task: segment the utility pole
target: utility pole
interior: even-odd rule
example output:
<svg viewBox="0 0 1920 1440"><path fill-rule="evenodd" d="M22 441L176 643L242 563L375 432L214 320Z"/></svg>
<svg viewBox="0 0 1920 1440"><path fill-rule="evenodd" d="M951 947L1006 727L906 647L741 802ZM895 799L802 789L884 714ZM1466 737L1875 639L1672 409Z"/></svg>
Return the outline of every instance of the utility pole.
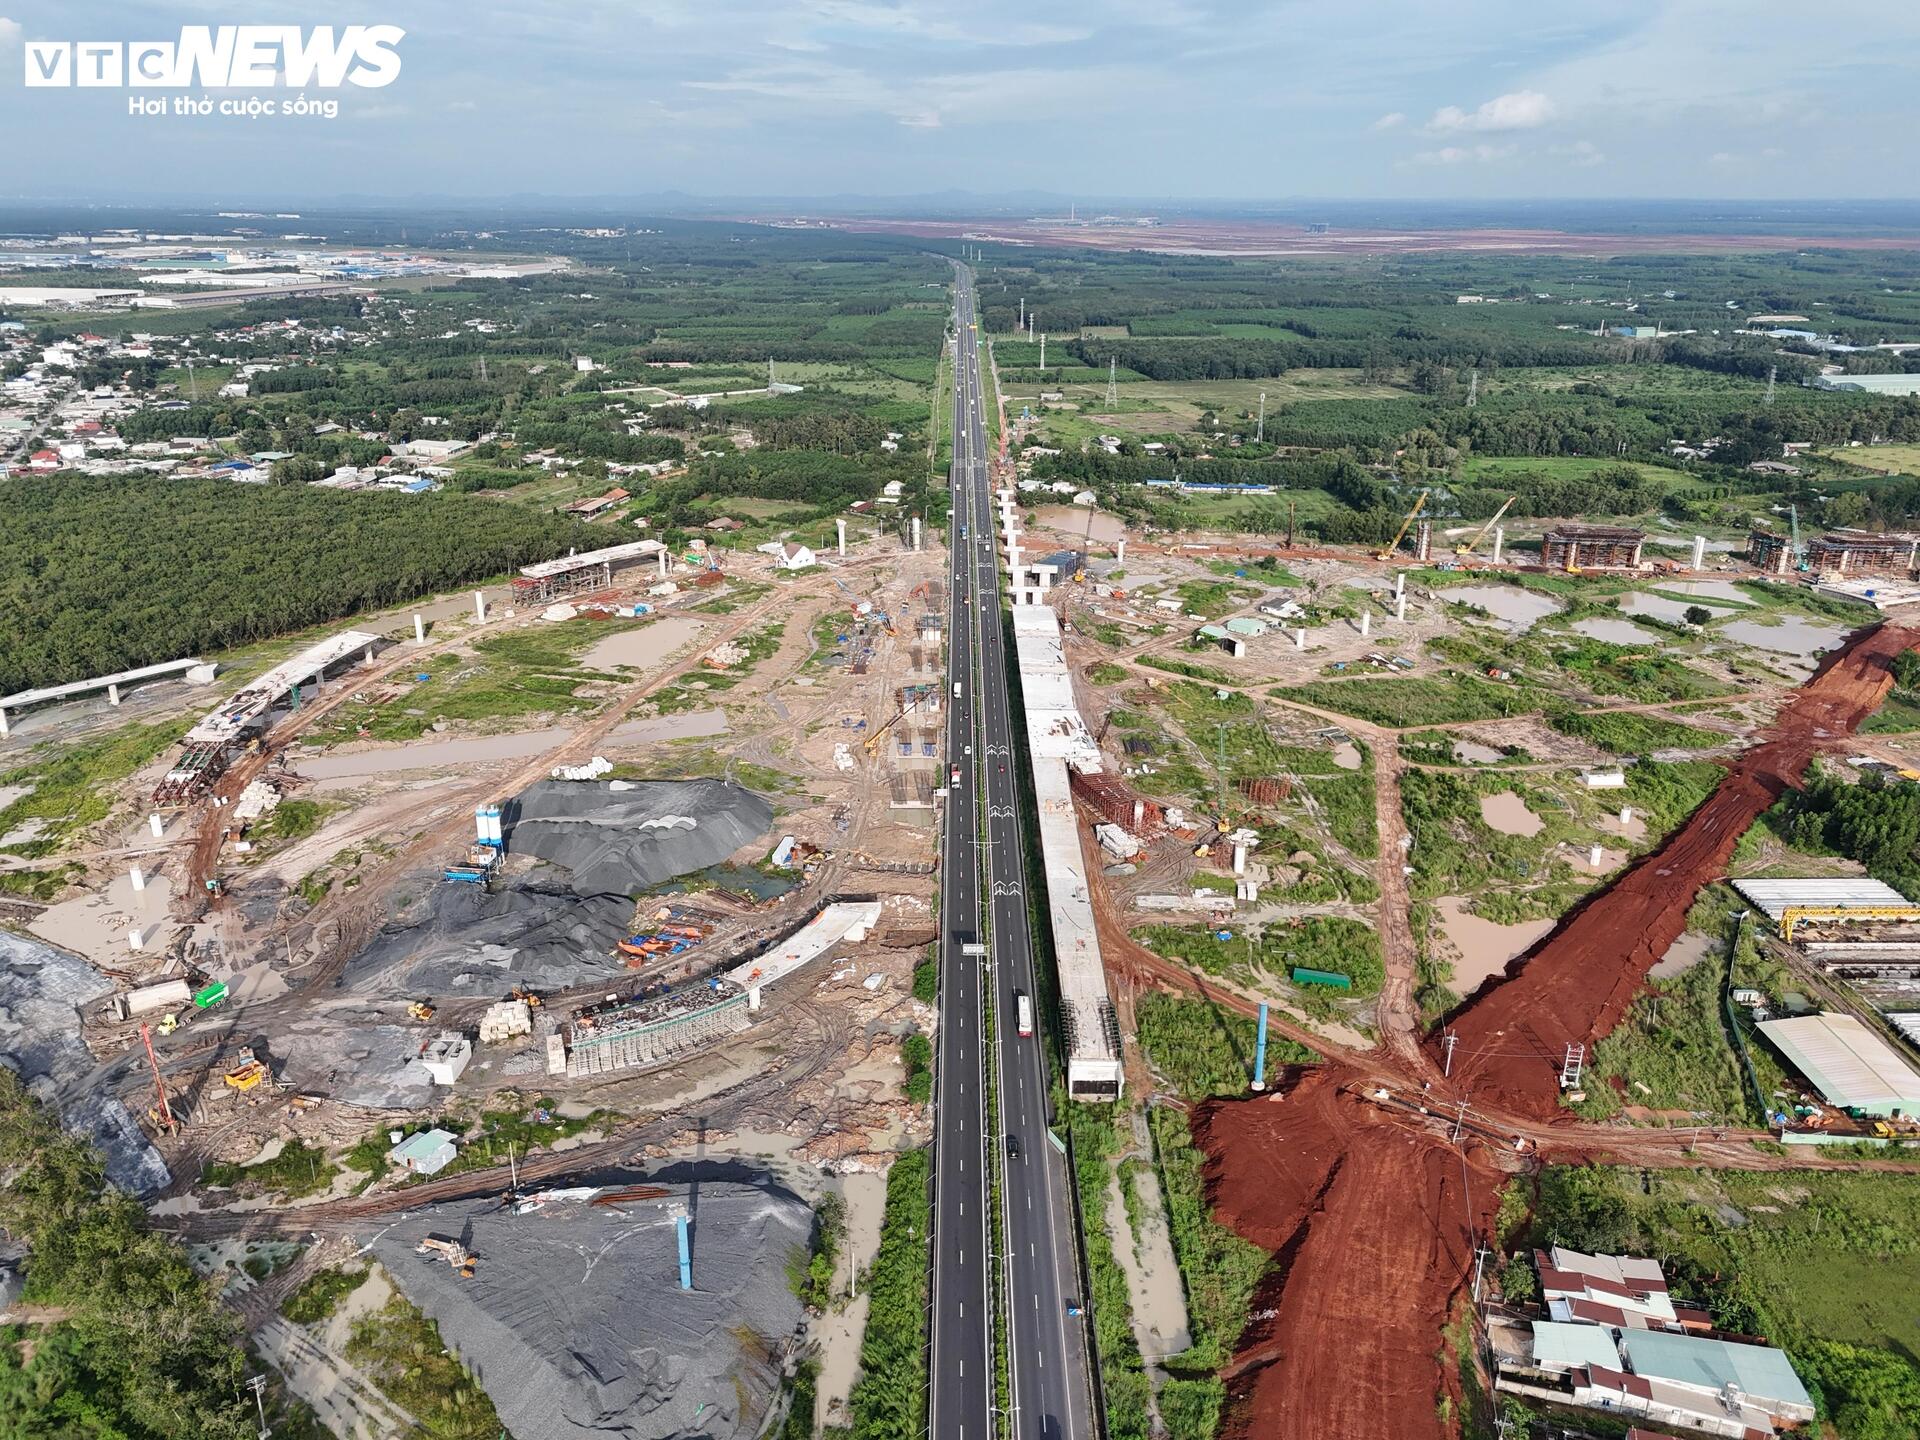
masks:
<svg viewBox="0 0 1920 1440"><path fill-rule="evenodd" d="M1473 1300L1477 1304L1480 1299L1480 1288L1483 1270L1484 1262L1491 1252L1485 1245L1478 1245L1475 1251L1475 1264L1471 1291Z"/></svg>
<svg viewBox="0 0 1920 1440"><path fill-rule="evenodd" d="M1458 1109L1450 1143L1458 1143L1462 1133L1467 1106L1467 1099L1463 1098L1457 1102Z"/></svg>
<svg viewBox="0 0 1920 1440"><path fill-rule="evenodd" d="M263 1373L249 1378L248 1387L253 1393L259 1418L258 1440L268 1440L271 1433L264 1416L263 1393L268 1380Z"/></svg>
<svg viewBox="0 0 1920 1440"><path fill-rule="evenodd" d="M1457 1042L1457 1035L1450 1031L1443 1038L1443 1078L1450 1078L1451 1070L1451 1064Z"/></svg>

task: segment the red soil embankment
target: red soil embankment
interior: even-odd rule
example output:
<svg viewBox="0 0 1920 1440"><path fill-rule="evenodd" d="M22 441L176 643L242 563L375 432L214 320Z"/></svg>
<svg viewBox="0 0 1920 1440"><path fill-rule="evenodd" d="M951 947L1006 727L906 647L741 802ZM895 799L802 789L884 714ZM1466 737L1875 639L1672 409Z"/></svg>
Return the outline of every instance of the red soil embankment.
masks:
<svg viewBox="0 0 1920 1440"><path fill-rule="evenodd" d="M1278 1255L1279 1282L1267 1288L1271 1317L1254 1322L1225 1375L1232 1399L1227 1433L1248 1440L1439 1440L1449 1432L1439 1415L1446 1368L1436 1364L1447 1318L1471 1270L1474 1233L1485 1233L1498 1199L1499 1176L1479 1155L1468 1160L1438 1138L1420 1134L1342 1087L1341 1066L1309 1070L1281 1100L1214 1102L1198 1112L1193 1129L1208 1155L1207 1182L1216 1220Z"/></svg>
<svg viewBox="0 0 1920 1440"><path fill-rule="evenodd" d="M1469 1002L1448 1027L1458 1038L1453 1063L1454 1089L1473 1095L1475 1104L1544 1119L1572 1118L1558 1104L1558 1078L1568 1045L1590 1046L1618 1025L1650 970L1684 930L1686 913L1703 887L1723 876L1734 847L1751 824L1789 787L1797 788L1813 755L1829 741L1845 738L1880 705L1891 685L1891 658L1920 641L1920 631L1885 624L1859 633L1831 657L1782 710L1760 744L1739 758L1713 794L1664 844L1572 914L1566 922ZM1437 1034L1427 1042L1437 1060L1441 1051Z"/></svg>

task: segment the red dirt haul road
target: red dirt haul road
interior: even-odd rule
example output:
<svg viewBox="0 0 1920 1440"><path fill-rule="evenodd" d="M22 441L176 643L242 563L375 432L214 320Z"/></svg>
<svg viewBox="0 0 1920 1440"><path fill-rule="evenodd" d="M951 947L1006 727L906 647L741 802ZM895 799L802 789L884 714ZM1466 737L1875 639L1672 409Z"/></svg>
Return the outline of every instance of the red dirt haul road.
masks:
<svg viewBox="0 0 1920 1440"><path fill-rule="evenodd" d="M1380 1083L1407 1065L1384 1049L1289 1073L1270 1097L1210 1101L1194 1113L1194 1136L1205 1152L1208 1197L1217 1220L1278 1257L1235 1360L1225 1371L1230 1405L1222 1432L1238 1440L1441 1440L1457 1434L1460 1395L1456 1365L1443 1334L1470 1275L1476 1237L1486 1235L1505 1174L1537 1160L1569 1162L1623 1158L1658 1163L1642 1137L1623 1132L1616 1144L1559 1110L1555 1093L1565 1044L1592 1044L1617 1024L1652 964L1679 933L1698 890L1720 876L1739 836L1825 747L1840 743L1885 699L1893 656L1920 643L1920 630L1887 625L1859 632L1828 660L1676 835L1585 906L1451 1019L1459 1041L1451 1082L1405 1074L1403 1097L1390 1101ZM1529 1137L1527 1155L1485 1138L1505 1125ZM1794 1162L1751 1153L1731 1163L1787 1169Z"/></svg>

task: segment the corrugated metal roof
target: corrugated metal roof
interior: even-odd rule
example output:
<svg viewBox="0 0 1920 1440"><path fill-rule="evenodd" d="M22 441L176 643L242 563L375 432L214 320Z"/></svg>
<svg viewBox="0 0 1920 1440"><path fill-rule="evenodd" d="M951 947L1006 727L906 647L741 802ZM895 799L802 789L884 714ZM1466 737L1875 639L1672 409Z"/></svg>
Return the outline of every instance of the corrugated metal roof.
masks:
<svg viewBox="0 0 1920 1440"><path fill-rule="evenodd" d="M1757 1028L1830 1102L1843 1108L1920 1110L1920 1077L1888 1044L1854 1016L1834 1012L1764 1021Z"/></svg>
<svg viewBox="0 0 1920 1440"><path fill-rule="evenodd" d="M1810 1406L1812 1401L1785 1354L1771 1347L1730 1343L1703 1337L1659 1331L1633 1331L1622 1336L1621 1347L1634 1372L1642 1377L1719 1391L1732 1382L1743 1394L1769 1408L1780 1402L1797 1406Z"/></svg>
<svg viewBox="0 0 1920 1440"><path fill-rule="evenodd" d="M1836 908L1870 908L1911 903L1906 897L1881 881L1862 877L1811 877L1787 879L1743 879L1734 882L1734 889L1776 922L1790 906L1820 906Z"/></svg>
<svg viewBox="0 0 1920 1440"><path fill-rule="evenodd" d="M1607 1330L1599 1326L1538 1320L1533 1326L1533 1355L1535 1364L1543 1369L1558 1370L1597 1365L1606 1368L1618 1368L1621 1362L1618 1348Z"/></svg>

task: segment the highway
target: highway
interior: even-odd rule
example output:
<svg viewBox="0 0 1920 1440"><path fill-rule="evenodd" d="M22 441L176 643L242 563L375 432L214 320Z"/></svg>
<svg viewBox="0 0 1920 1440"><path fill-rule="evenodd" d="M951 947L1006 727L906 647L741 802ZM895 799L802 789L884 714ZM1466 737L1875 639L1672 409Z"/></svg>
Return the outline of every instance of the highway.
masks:
<svg viewBox="0 0 1920 1440"><path fill-rule="evenodd" d="M967 1440L984 1435L992 1417L991 1342L985 1224L990 1197L984 1147L998 1144L1004 1169L1004 1250L992 1259L1007 1297L1012 1433L1027 1440L1092 1440L1094 1434L1082 1318L1067 1314L1080 1303L1066 1161L1049 1137L1050 1095L1042 1036L1017 1034L1018 994L1030 996L1036 1027L1044 1021L1035 984L1005 637L999 604L1001 586L972 276L957 267L953 522L950 536L953 606L949 671L963 690L949 717L949 758L961 775L948 800L942 885L943 953L937 1126L932 1429L937 1440ZM992 1065L1001 1109L1001 1134L984 1133L983 1086L985 1065ZM994 1044L982 1045L985 986L994 1002ZM986 870L990 928L979 935L980 869ZM989 960L960 953L964 943L991 938Z"/></svg>

